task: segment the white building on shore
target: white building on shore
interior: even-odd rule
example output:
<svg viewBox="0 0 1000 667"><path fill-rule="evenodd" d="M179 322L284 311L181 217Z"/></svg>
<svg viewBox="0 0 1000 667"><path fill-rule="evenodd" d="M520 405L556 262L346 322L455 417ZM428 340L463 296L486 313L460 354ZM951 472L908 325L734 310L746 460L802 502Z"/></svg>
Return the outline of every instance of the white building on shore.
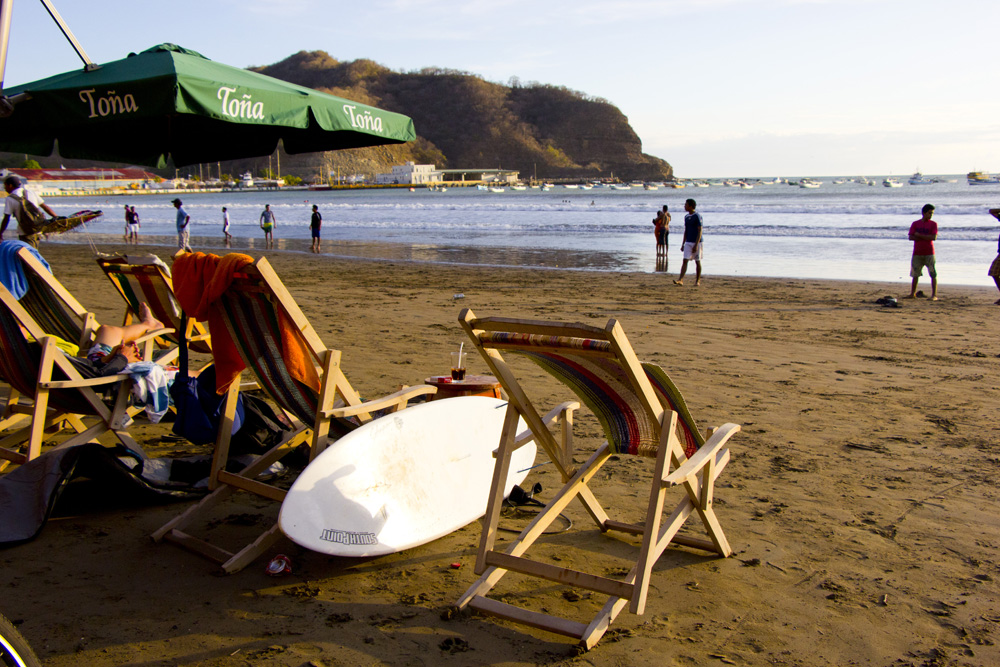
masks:
<svg viewBox="0 0 1000 667"><path fill-rule="evenodd" d="M147 190L171 188L173 184L141 169L131 168L114 169L110 168L66 169L32 169L12 168L0 171L0 177L5 177L9 174L15 175L27 182L30 188L44 197L72 192L77 193L90 193L114 190Z"/></svg>
<svg viewBox="0 0 1000 667"><path fill-rule="evenodd" d="M434 165L418 165L411 161L402 165L392 166L392 173L376 174L376 185L404 184L408 185L436 183L441 182L441 173L436 170Z"/></svg>

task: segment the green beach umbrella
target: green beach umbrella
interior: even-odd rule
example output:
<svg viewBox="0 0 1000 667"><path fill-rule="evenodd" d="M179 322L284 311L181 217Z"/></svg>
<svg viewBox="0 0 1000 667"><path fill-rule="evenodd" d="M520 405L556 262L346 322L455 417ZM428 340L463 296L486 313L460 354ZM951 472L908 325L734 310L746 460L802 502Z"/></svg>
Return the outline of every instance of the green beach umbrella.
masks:
<svg viewBox="0 0 1000 667"><path fill-rule="evenodd" d="M163 167L169 154L176 166L268 155L274 151L280 138L285 151L292 154L408 142L415 138L412 120L405 115L389 112L209 60L200 54L172 44L164 44L90 70L77 70L4 90L10 98L25 92L29 99L17 103L11 116L0 119L0 150L38 155L52 155L57 140L61 156Z"/></svg>

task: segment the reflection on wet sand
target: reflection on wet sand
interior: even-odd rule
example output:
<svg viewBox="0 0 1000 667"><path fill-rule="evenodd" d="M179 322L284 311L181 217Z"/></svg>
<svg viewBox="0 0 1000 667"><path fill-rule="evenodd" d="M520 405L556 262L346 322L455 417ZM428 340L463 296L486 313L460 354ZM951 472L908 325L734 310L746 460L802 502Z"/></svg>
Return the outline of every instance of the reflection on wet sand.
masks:
<svg viewBox="0 0 1000 667"><path fill-rule="evenodd" d="M443 264L573 269L597 271L648 271L648 267L637 253L631 253L538 248L461 246L438 244L415 244L324 240L323 255L330 256L395 261L404 261ZM209 237L191 237L191 245L195 250L219 254L243 250L263 250L263 243L254 238L233 238L231 248L226 248L223 238ZM173 247L177 244L174 236L144 236L140 245L145 251L162 254L159 246ZM275 242L277 250L291 252L309 252L311 240L277 238ZM98 246L120 244L120 239L113 235L90 233L90 239ZM71 242L69 237L56 242Z"/></svg>

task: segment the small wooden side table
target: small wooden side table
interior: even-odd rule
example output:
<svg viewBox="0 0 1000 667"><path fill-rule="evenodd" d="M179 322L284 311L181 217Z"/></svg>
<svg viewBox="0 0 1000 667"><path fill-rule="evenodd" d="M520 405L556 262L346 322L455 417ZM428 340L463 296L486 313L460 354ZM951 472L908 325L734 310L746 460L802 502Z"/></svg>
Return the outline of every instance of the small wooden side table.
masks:
<svg viewBox="0 0 1000 667"><path fill-rule="evenodd" d="M493 375L467 375L462 381L453 381L450 376L434 376L424 379L425 384L437 387L437 393L431 396L430 400L441 399L462 396L483 396L501 398L500 384Z"/></svg>

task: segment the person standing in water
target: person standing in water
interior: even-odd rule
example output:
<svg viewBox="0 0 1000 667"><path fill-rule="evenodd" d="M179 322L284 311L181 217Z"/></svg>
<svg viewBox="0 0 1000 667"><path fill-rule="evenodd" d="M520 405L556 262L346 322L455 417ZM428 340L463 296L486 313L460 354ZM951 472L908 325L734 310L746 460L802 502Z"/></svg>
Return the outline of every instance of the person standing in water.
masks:
<svg viewBox="0 0 1000 667"><path fill-rule="evenodd" d="M273 237L272 232L276 224L276 218L274 214L270 209L269 203L265 208L260 217L260 226L265 234L266 249L273 249Z"/></svg>
<svg viewBox="0 0 1000 667"><path fill-rule="evenodd" d="M321 243L320 232L322 221L322 217L318 210L318 205L313 204L312 209L311 222L310 224L312 240L311 251L315 253L319 253Z"/></svg>
<svg viewBox="0 0 1000 667"><path fill-rule="evenodd" d="M182 202L179 198L171 201L176 209L176 225L178 237L178 250L176 254L184 252L193 252L189 244L189 230L190 218L186 212L182 207Z"/></svg>
<svg viewBox="0 0 1000 667"><path fill-rule="evenodd" d="M223 221L223 228L225 247L232 248L231 243L232 235L229 230L230 228L230 218L226 207L222 207Z"/></svg>

